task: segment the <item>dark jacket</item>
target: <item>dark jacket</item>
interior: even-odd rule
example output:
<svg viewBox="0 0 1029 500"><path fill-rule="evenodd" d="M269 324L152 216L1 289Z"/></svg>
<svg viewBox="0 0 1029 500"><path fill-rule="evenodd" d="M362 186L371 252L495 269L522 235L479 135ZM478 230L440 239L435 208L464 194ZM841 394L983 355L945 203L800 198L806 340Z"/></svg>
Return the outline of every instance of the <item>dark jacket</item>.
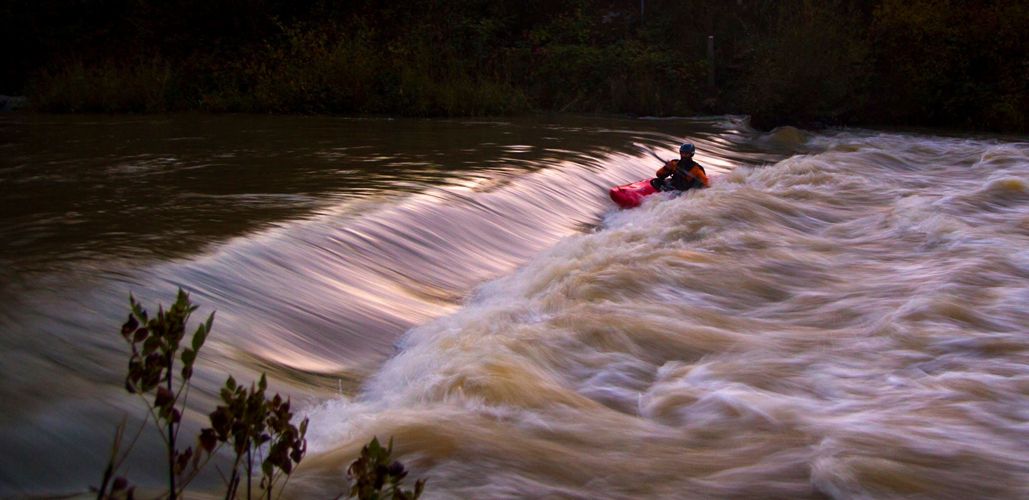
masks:
<svg viewBox="0 0 1029 500"><path fill-rule="evenodd" d="M704 188L710 185L705 171L701 165L694 161L690 160L690 164L688 168L679 168L680 160L674 159L657 171L657 177L662 184L664 179L670 176L671 178L669 183L673 189L682 191L695 188Z"/></svg>

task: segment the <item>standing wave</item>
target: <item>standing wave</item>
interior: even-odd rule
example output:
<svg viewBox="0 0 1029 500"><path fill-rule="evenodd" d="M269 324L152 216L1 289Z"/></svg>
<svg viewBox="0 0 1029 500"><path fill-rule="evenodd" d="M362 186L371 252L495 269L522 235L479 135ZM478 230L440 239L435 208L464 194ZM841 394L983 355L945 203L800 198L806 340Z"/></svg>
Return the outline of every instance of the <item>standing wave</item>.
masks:
<svg viewBox="0 0 1029 500"><path fill-rule="evenodd" d="M840 133L809 138L813 152L764 167L742 167L717 177L710 189L677 197L655 196L638 209L609 213L597 231L564 239L510 275L485 285L457 312L409 331L391 358L354 400L330 401L312 409L311 453L292 488L298 494L343 492L346 466L370 436L394 437L400 457L416 477L428 477L427 496L437 498L637 498L644 497L1025 498L1029 493L1029 308L1029 146L1024 144L887 134Z"/></svg>

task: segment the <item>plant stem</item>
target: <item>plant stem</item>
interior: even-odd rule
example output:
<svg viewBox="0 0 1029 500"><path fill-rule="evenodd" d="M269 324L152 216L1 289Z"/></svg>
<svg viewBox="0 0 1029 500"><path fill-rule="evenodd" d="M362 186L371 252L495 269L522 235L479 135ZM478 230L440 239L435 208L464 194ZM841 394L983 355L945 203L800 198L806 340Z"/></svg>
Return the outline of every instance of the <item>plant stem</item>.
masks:
<svg viewBox="0 0 1029 500"><path fill-rule="evenodd" d="M252 448L248 446L247 451L247 499L249 500L252 498L251 494L252 472Z"/></svg>
<svg viewBox="0 0 1029 500"><path fill-rule="evenodd" d="M169 484L169 500L175 500L177 496L175 480L175 449L174 420L173 415L171 412L168 417L167 427L168 441L168 462ZM167 388L170 394L175 394L172 392L173 384L173 367L174 357L173 352L169 352L167 355L168 376L167 374ZM174 402L171 407L174 411Z"/></svg>
<svg viewBox="0 0 1029 500"><path fill-rule="evenodd" d="M238 452L232 468L232 473L230 477L228 488L226 492L225 500L234 499L237 491L240 478L238 469L241 461L241 456Z"/></svg>

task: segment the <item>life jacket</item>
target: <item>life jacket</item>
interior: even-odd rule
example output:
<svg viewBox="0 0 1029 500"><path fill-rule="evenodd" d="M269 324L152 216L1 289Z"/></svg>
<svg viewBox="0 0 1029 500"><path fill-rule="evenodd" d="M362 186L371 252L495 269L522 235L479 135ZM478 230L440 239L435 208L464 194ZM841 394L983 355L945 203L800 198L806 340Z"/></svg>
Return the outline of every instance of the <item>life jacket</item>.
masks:
<svg viewBox="0 0 1029 500"><path fill-rule="evenodd" d="M671 160L657 172L658 178L663 180L666 177L671 177L669 182L672 188L683 191L688 189L709 187L709 181L702 166L696 162L691 160L688 168L680 168L679 165L680 160L675 159Z"/></svg>

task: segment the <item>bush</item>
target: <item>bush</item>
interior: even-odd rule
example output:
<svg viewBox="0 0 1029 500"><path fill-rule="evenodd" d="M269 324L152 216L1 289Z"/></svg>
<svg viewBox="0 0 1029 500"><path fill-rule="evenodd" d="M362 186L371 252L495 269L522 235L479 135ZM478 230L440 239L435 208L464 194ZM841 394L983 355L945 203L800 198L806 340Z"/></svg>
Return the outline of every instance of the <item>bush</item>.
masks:
<svg viewBox="0 0 1029 500"><path fill-rule="evenodd" d="M1004 0L961 2L953 0L781 0L648 2L642 18L638 4L591 0L483 0L367 2L248 2L247 7L190 0L134 3L102 2L56 9L57 0L17 3L6 9L19 23L10 40L34 39L29 52L17 55L12 68L36 68L29 96L39 109L54 111L148 112L193 109L224 111L452 116L516 113L527 109L669 115L708 112L749 113L757 126L868 123L958 126L979 129L1024 130L1029 102L1029 61L1026 51L1029 4ZM707 36L715 36L716 89L708 88ZM24 81L18 69L1 74L6 81Z"/></svg>
<svg viewBox="0 0 1029 500"><path fill-rule="evenodd" d="M865 108L868 84L869 55L860 30L862 15L844 2L819 2L808 0L794 3L790 9L781 9L775 18L773 28L758 41L738 88L742 108L752 115L752 123L764 129L786 124L809 125L818 122L829 124L844 123Z"/></svg>
<svg viewBox="0 0 1029 500"><path fill-rule="evenodd" d="M270 398L266 397L267 379L263 373L258 382L247 387L239 385L231 375L220 390L221 403L209 416L210 426L201 430L193 445L181 451L177 445L180 426L197 357L211 331L214 312L195 330L187 347L182 346L188 320L197 307L191 303L187 294L180 289L172 306L166 310L162 306L153 318L130 296L130 313L120 332L131 349L125 384L126 391L140 397L149 411L143 427L152 419L166 447L168 474L168 497L174 499L182 495L188 485L223 447L227 447L233 455L231 470L226 480L225 499L236 499L244 486L247 498L253 498L253 472L259 470L258 496L271 499L279 480L293 472L306 453L307 418L294 426L290 401L277 394ZM349 495L364 500L394 499L399 500L416 500L424 490L425 479L416 481L414 490L403 490L401 483L408 473L401 463L392 459L393 441L384 449L374 437L348 469L348 477L354 483ZM100 486L94 489L98 499L132 499L135 488L127 479L118 475L118 470L127 458L133 443L123 449L125 421L117 427L109 461L103 473Z"/></svg>
<svg viewBox="0 0 1029 500"><path fill-rule="evenodd" d="M221 391L222 404L210 416L211 427L202 430L196 440L196 447L178 448L178 435L196 359L211 329L214 313L195 330L188 347L181 346L189 316L197 309L180 288L174 304L166 311L162 306L153 318L130 296L131 313L120 331L131 350L125 385L127 391L140 397L159 431L167 450L168 496L176 499L223 445L228 445L235 456L227 483L226 498L235 498L242 478L246 477L247 499L252 497L252 473L255 465L260 464L261 477L259 488L269 500L278 480L283 474L289 475L306 453L307 418L301 422L299 428L293 425L290 402L277 395L270 399L265 397L267 382L263 374L256 386L242 387L230 376ZM111 458L104 472L97 498L132 496L134 491L125 478L115 475L131 449L120 450L124 426L117 431ZM181 369L176 373L176 362L181 363Z"/></svg>
<svg viewBox="0 0 1029 500"><path fill-rule="evenodd" d="M150 61L139 61L124 63L109 61L93 65L78 60L55 69L41 71L31 86L30 100L37 109L55 112L163 112L174 108L175 93L179 90L178 78L170 63L157 59Z"/></svg>
<svg viewBox="0 0 1029 500"><path fill-rule="evenodd" d="M403 500L417 500L423 492L426 479L416 480L414 490L406 490L401 487L401 483L408 473L400 462L392 460L393 442L391 438L388 447L383 449L377 438L373 438L371 442L363 447L360 457L351 464L348 469L348 474L353 484L349 494L361 500L378 500L382 499Z"/></svg>
<svg viewBox="0 0 1029 500"><path fill-rule="evenodd" d="M964 4L941 0L920 0L912 1L884 0L877 6L870 32L874 42L880 117L887 121L902 121L928 125L937 124L984 129L1026 129L1025 113L1029 106L1029 56L1025 50L1027 39L1025 27L1029 24L1029 7L1023 2L989 1Z"/></svg>

